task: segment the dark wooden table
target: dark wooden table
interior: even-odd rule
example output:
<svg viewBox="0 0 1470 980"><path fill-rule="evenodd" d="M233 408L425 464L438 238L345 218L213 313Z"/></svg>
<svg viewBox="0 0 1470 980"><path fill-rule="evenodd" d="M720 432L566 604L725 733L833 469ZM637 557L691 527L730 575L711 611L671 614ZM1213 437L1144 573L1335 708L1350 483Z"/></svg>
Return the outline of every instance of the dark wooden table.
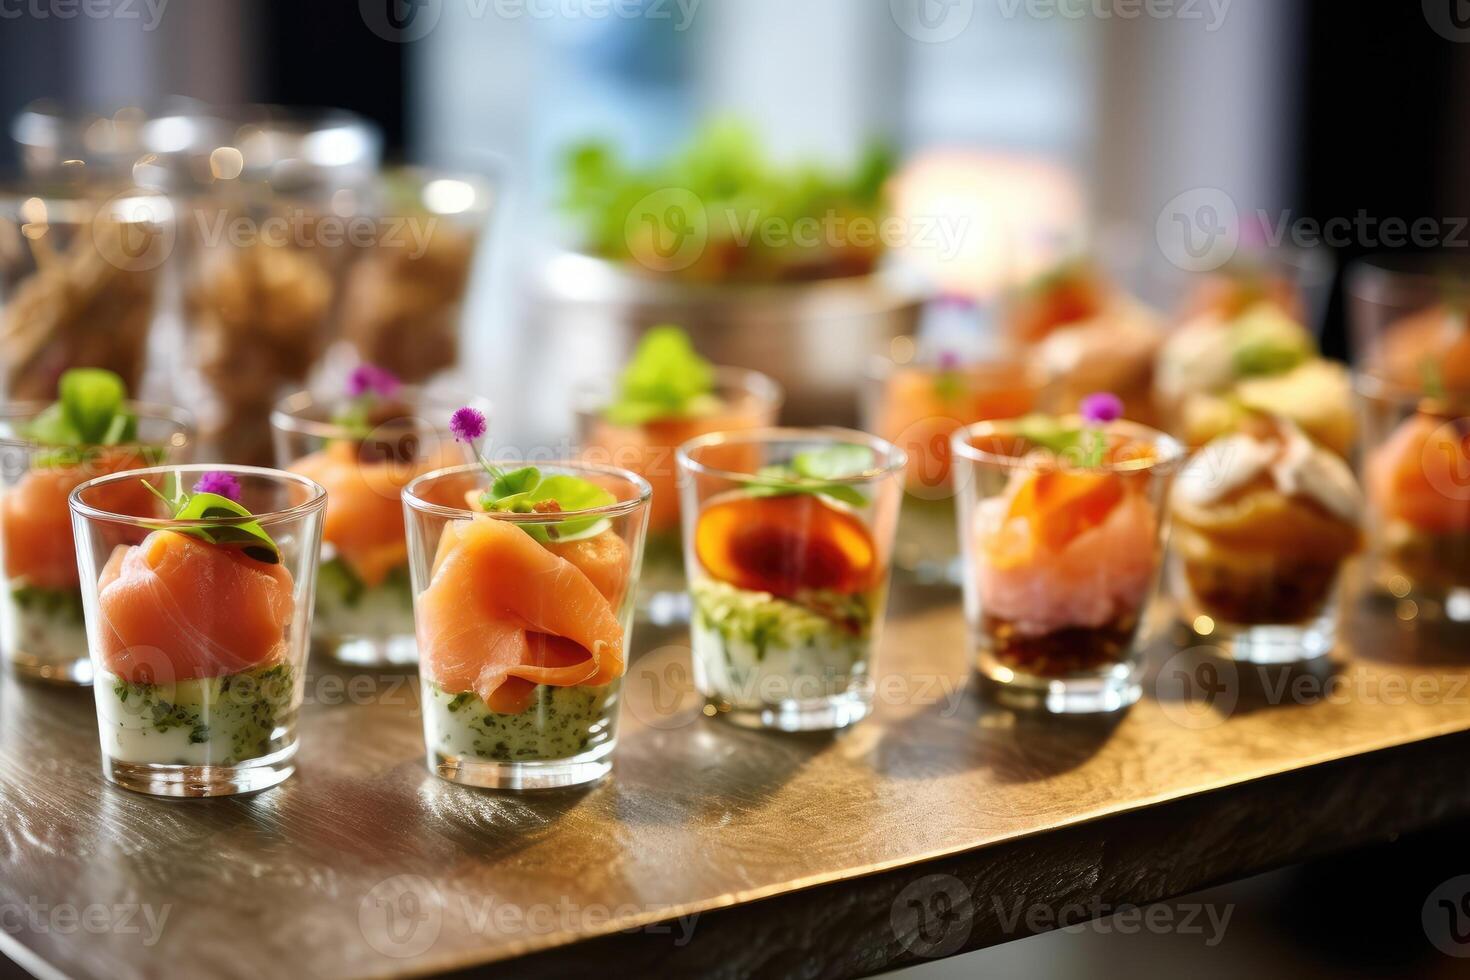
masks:
<svg viewBox="0 0 1470 980"><path fill-rule="evenodd" d="M702 717L688 685L687 652L677 637L646 634L631 668L614 778L591 790L525 797L472 791L442 783L425 771L413 677L317 673L309 683L298 774L284 785L251 798L173 802L145 798L102 785L90 695L0 679L0 950L34 972L84 977L391 976L498 966L525 977L616 964L620 972L861 974L981 946L1470 813L1470 645L1463 634L1401 624L1386 613L1355 604L1335 672L1261 672L1177 649L1160 629L1144 700L1116 720L1059 720L1014 713L968 690L963 626L952 595L898 591L879 667L879 710L866 723L833 738L751 734Z"/></svg>

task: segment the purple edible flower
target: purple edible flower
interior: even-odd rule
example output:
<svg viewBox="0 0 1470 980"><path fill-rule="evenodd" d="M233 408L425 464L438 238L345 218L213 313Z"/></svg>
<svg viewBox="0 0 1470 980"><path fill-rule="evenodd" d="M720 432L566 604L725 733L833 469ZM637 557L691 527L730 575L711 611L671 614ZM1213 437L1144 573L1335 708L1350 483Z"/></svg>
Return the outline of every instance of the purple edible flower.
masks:
<svg viewBox="0 0 1470 980"><path fill-rule="evenodd" d="M347 387L349 397L356 398L371 394L383 398L393 398L398 392L402 384L397 376L386 369L371 363L364 363L357 366L349 375Z"/></svg>
<svg viewBox="0 0 1470 980"><path fill-rule="evenodd" d="M471 445L485 434L487 427L486 416L474 408L466 406L454 411L450 421L450 429L456 439Z"/></svg>
<svg viewBox="0 0 1470 980"><path fill-rule="evenodd" d="M938 365L941 370L948 371L956 370L961 365L961 359L958 353L952 350L942 350L938 356Z"/></svg>
<svg viewBox="0 0 1470 980"><path fill-rule="evenodd" d="M200 493L210 493L227 498L237 503L240 502L242 493L239 481L233 474L221 471L210 471L203 474L193 487L193 492Z"/></svg>
<svg viewBox="0 0 1470 980"><path fill-rule="evenodd" d="M1085 421L1096 424L1103 424L1121 419L1124 409L1121 399L1111 392L1097 392L1089 395L1082 399L1080 406L1080 415Z"/></svg>

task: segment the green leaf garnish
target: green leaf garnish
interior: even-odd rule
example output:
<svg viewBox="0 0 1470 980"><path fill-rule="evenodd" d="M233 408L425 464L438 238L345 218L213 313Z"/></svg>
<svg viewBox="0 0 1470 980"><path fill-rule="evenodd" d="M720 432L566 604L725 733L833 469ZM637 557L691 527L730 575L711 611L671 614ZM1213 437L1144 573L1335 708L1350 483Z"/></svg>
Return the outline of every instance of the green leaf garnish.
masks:
<svg viewBox="0 0 1470 980"><path fill-rule="evenodd" d="M1042 414L1030 414L1020 418L1016 424L1017 431L1026 439L1034 444L1055 454L1060 455L1076 452L1082 440L1083 433L1080 428L1066 425L1056 417Z"/></svg>
<svg viewBox="0 0 1470 980"><path fill-rule="evenodd" d="M573 540L601 533L609 523L605 518L590 517L557 521L556 513L595 509L615 504L618 500L612 492L590 481L575 476L559 474L543 476L536 467L525 467L508 473L497 473L490 489L480 496L480 504L488 512L528 514L538 513L536 505L555 502L558 510L544 511L548 522L544 524L522 524L521 528L541 542Z"/></svg>
<svg viewBox="0 0 1470 980"><path fill-rule="evenodd" d="M747 492L754 496L779 496L799 494L813 494L827 497L855 507L865 506L869 500L854 487L839 481L863 474L874 467L874 454L868 447L850 444L842 444L818 450L811 450L796 454L790 464L763 466L747 483Z"/></svg>
<svg viewBox="0 0 1470 980"><path fill-rule="evenodd" d="M631 360L621 375L616 399L604 412L605 418L614 425L636 426L661 418L688 417L718 405L711 394L715 384L713 367L695 351L686 333L676 326L664 325L651 328L640 341Z"/></svg>
<svg viewBox="0 0 1470 980"><path fill-rule="evenodd" d="M238 549L248 557L267 564L278 564L282 559L279 547L257 522L250 521L245 523L204 527L177 526L166 523L156 526L162 530L171 530L221 547ZM185 493L177 475L172 473L173 488L170 494L163 493L145 479L139 481L166 505L173 520L199 520L224 519L253 516L249 510L229 498L212 493L202 492Z"/></svg>
<svg viewBox="0 0 1470 980"><path fill-rule="evenodd" d="M25 435L33 441L49 446L64 447L111 446L137 440L137 417L125 409L126 387L121 378L113 372L94 368L76 368L63 373L58 384L59 400L39 413L25 428Z"/></svg>

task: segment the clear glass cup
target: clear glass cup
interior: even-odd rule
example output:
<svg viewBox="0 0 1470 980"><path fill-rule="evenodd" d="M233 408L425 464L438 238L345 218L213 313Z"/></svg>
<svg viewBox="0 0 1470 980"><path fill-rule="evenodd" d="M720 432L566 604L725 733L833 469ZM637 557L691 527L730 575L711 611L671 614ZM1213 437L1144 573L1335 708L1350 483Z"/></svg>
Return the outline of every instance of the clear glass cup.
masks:
<svg viewBox="0 0 1470 980"><path fill-rule="evenodd" d="M960 545L965 564L964 605L979 674L993 685L1000 701L1057 713L1091 713L1118 710L1138 700L1141 657L1137 639L1164 562L1167 491L1183 450L1171 437L1135 423L1117 422L1107 425L1108 445L1097 464L1082 453L1054 453L1028 440L1016 422L982 422L955 432L952 443Z"/></svg>
<svg viewBox="0 0 1470 980"><path fill-rule="evenodd" d="M64 184L32 181L0 189L0 388L10 400L49 400L55 396L58 377L70 367L99 367L118 373L132 393L142 392L155 313L163 306L165 262L173 252L177 229L173 204L159 193L128 185Z"/></svg>
<svg viewBox="0 0 1470 980"><path fill-rule="evenodd" d="M264 789L286 780L293 771L325 497L322 487L300 476L270 469L197 465L155 467L97 478L72 491L70 503L91 655L104 776L117 786L153 795L183 797L230 795ZM239 481L242 505L254 516L172 520L159 502L151 515L139 516L115 504L145 482L167 495L177 484L188 490L207 472L223 471ZM249 540L243 527L259 528L279 546L279 561L260 557L259 550L201 539L200 533Z"/></svg>
<svg viewBox="0 0 1470 980"><path fill-rule="evenodd" d="M1231 259L1219 268L1204 272L1188 273L1181 283L1180 320L1187 320L1209 313L1230 320L1252 305L1263 300L1273 302L1317 337L1321 337L1336 271L1336 264L1329 250L1323 247L1307 248L1282 243L1274 246L1242 243Z"/></svg>
<svg viewBox="0 0 1470 980"><path fill-rule="evenodd" d="M358 256L343 285L341 320L343 337L362 360L389 366L405 381L421 383L460 365L463 308L470 288L474 264L499 201L497 182L490 174L422 167L395 167L378 174L366 207L377 226L370 245Z"/></svg>
<svg viewBox="0 0 1470 980"><path fill-rule="evenodd" d="M954 495L949 443L955 430L984 420L1014 418L1043 408L1049 396L1045 372L1034 362L1008 358L956 361L935 359L901 364L883 356L873 360L864 400L865 428L903 450L908 458L904 481L905 491L894 553L894 566L912 575L918 584L958 586L963 578L954 533Z"/></svg>
<svg viewBox="0 0 1470 980"><path fill-rule="evenodd" d="M1397 387L1429 394L1470 392L1470 317L1463 302L1470 289L1470 263L1461 256L1409 256L1387 255L1360 260L1351 266L1346 277L1347 312L1356 370L1380 378Z"/></svg>
<svg viewBox="0 0 1470 980"><path fill-rule="evenodd" d="M631 646L634 606L651 494L649 483L630 471L578 462L536 464L544 476L567 475L597 483L612 493L616 502L599 508L546 513L484 513L467 503L490 485L490 477L478 463L448 468L416 478L403 492L415 603L427 764L431 772L452 782L484 788L535 789L580 785L600 779L611 770L624 671ZM525 464L501 463L508 472Z"/></svg>
<svg viewBox="0 0 1470 980"><path fill-rule="evenodd" d="M401 498L401 489L419 475L466 461L466 450L449 433L446 421L457 407L469 404L488 414L489 406L483 400L434 392L415 386L402 386L393 398L384 400L364 426L356 428L336 421L352 400L347 397L321 398L303 390L280 401L271 415L277 467L308 477L326 488L328 495L312 637L314 648L339 662L360 667L415 666L419 662L414 638L413 601Z"/></svg>
<svg viewBox="0 0 1470 980"><path fill-rule="evenodd" d="M684 567L675 451L687 440L712 432L763 428L775 425L784 397L781 387L767 375L740 368L716 367L714 393L720 408L694 417L658 419L634 426L612 424L604 413L614 397L615 381L608 380L582 387L576 395L578 437L581 457L591 462L630 469L648 481L653 490L649 516L648 541L637 606L640 619L661 627L688 622L689 608Z"/></svg>
<svg viewBox="0 0 1470 980"><path fill-rule="evenodd" d="M1171 503L1171 537L1167 571L1168 587L1179 619L1200 643L1212 646L1235 661L1265 664L1290 664L1327 656L1336 641L1341 573L1348 560L1362 548L1362 498L1348 464L1329 450L1305 443L1306 437L1294 432L1285 438L1304 441L1294 444L1242 434L1214 440L1194 454L1176 478ZM1282 479L1266 474L1241 476L1240 464L1265 452L1303 461L1291 477Z"/></svg>
<svg viewBox="0 0 1470 980"><path fill-rule="evenodd" d="M678 450L685 556L692 607L691 636L694 681L710 713L746 727L797 731L834 730L854 724L870 713L873 694L873 662L883 625L906 455L885 440L852 430L768 428L707 434L685 443ZM866 451L869 463L854 475L818 481L772 473L767 467L790 467L810 453Z"/></svg>
<svg viewBox="0 0 1470 980"><path fill-rule="evenodd" d="M0 410L0 565L3 569L3 595L0 599L0 639L6 661L20 674L65 684L88 684L93 679L83 616L83 599L67 499L72 490L100 475L187 459L192 446L193 425L187 412L132 402L128 407L138 418L138 439L130 444L108 447L49 447L30 440L25 429L46 406L40 403L13 403ZM153 498L144 491L119 494L114 506L150 514Z"/></svg>
<svg viewBox="0 0 1470 980"><path fill-rule="evenodd" d="M1354 376L1364 423L1362 478L1368 501L1367 576L1381 593L1396 602L1399 620L1440 619L1470 622L1470 391L1430 395L1360 372Z"/></svg>

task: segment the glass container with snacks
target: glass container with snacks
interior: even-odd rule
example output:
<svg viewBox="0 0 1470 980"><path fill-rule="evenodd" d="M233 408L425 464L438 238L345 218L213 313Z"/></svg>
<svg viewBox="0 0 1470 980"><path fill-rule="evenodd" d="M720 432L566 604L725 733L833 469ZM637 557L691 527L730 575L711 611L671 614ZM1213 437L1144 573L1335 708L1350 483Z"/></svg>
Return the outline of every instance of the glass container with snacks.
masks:
<svg viewBox="0 0 1470 980"><path fill-rule="evenodd" d="M1002 323L1006 338L1016 350L1027 351L1042 368L1059 403L1072 405L1091 391L1112 390L1123 400L1128 417L1151 423L1155 417L1152 388L1155 358L1165 335L1162 316L1121 288L1088 259L1074 259L1058 265L1016 290L1005 300Z"/></svg>
<svg viewBox="0 0 1470 980"><path fill-rule="evenodd" d="M1260 663L1289 663L1324 656L1332 649L1336 637L1338 584L1343 563L1360 549L1363 497L1349 465L1333 452L1311 442L1293 423L1256 416L1238 432L1212 440L1189 460L1175 481L1171 501L1170 587L1180 618L1202 642L1215 644L1235 660Z"/></svg>
<svg viewBox="0 0 1470 980"><path fill-rule="evenodd" d="M362 364L350 374L345 392L337 398L320 398L307 391L291 395L278 404L272 416L278 466L318 482L328 493L313 628L313 647L340 662L361 666L417 665L407 543L400 497L403 486L421 474L465 461L466 455L447 429L447 420L460 398L449 401L418 386L403 385L395 375L375 365Z"/></svg>
<svg viewBox="0 0 1470 980"><path fill-rule="evenodd" d="M122 379L101 369L74 369L63 374L56 403L11 403L0 410L0 482L0 563L3 567L4 594L0 599L0 637L5 659L21 674L62 683L89 683L92 677L83 616L82 590L67 498L73 489L97 476L184 459L190 448L192 425L186 412L126 401ZM120 485L106 495L112 510L144 516L151 513L152 497L139 485Z"/></svg>
<svg viewBox="0 0 1470 980"><path fill-rule="evenodd" d="M883 357L874 361L865 404L868 429L906 452L908 462L904 480L905 490L894 556L894 566L910 573L921 583L959 584L961 577L954 532L954 500L950 446L954 431L980 421L1018 417L1040 409L1047 389L1045 372L1033 362L1017 358L967 359L943 350L935 358L901 364Z"/></svg>
<svg viewBox="0 0 1470 980"><path fill-rule="evenodd" d="M1470 265L1461 258L1435 259L1384 257L1360 261L1351 267L1347 276L1348 318L1354 346L1355 366L1360 372L1380 378L1397 388L1432 395L1439 393L1470 393Z"/></svg>
<svg viewBox="0 0 1470 980"><path fill-rule="evenodd" d="M648 481L653 491L648 520L648 542L638 600L639 616L658 625L687 622L689 612L683 563L675 452L682 443L703 434L774 426L783 400L781 388L764 374L739 368L713 366L697 354L681 329L665 325L645 332L629 364L615 382L586 385L579 394L578 427L582 458L591 462L629 469Z"/></svg>
<svg viewBox="0 0 1470 980"><path fill-rule="evenodd" d="M795 731L839 729L855 723L870 713L874 686L874 659L883 624L906 456L903 451L880 439L851 430L772 428L708 434L685 443L678 452L686 560L692 604L691 639L695 685L712 713L742 726Z"/></svg>
<svg viewBox="0 0 1470 980"><path fill-rule="evenodd" d="M1121 402L1110 396L1089 396L1082 417L1029 416L1020 420L983 422L956 432L952 443L964 580L965 609L980 675L992 684L1001 701L1058 713L1087 713L1119 710L1140 696L1140 630L1164 560L1165 496L1182 451L1174 440L1149 428L1121 420Z"/></svg>
<svg viewBox="0 0 1470 980"><path fill-rule="evenodd" d="M371 244L361 252L345 280L341 312L342 335L362 360L389 366L407 383L423 382L460 364L462 311L469 291L472 270L497 198L491 179L481 175L402 166L379 175L369 207L376 225Z"/></svg>
<svg viewBox="0 0 1470 980"><path fill-rule="evenodd" d="M1422 385L1404 387L1362 372L1355 377L1365 420L1362 472L1369 505L1369 571L1372 582L1397 603L1397 616L1405 620L1442 618L1460 622L1470 621L1470 389L1424 391Z"/></svg>
<svg viewBox="0 0 1470 980"><path fill-rule="evenodd" d="M428 767L445 780L487 788L530 789L577 785L600 779L610 771L651 491L646 481L630 471L584 463L493 465L482 462L444 469L416 478L404 491L422 685L422 705ZM471 445L485 435L484 416L468 407L454 414L453 431Z"/></svg>
<svg viewBox="0 0 1470 980"><path fill-rule="evenodd" d="M1311 333L1275 299L1265 298L1243 308L1208 309L1171 332L1159 354L1155 377L1156 402L1180 439L1195 449L1219 436L1235 432L1259 415L1272 415L1294 422L1313 440L1346 458L1351 454L1357 427L1348 372L1341 364L1321 358Z"/></svg>
<svg viewBox="0 0 1470 980"><path fill-rule="evenodd" d="M255 791L280 783L293 772L325 491L305 478L272 470L243 467L216 469L197 465L155 467L97 478L73 490L70 501L93 670L103 772L108 780L127 789L162 796L220 796ZM139 488L155 506L141 516L131 504Z"/></svg>
<svg viewBox="0 0 1470 980"><path fill-rule="evenodd" d="M1242 243L1231 259L1218 267L1189 275L1178 310L1183 323L1208 314L1229 321L1262 301L1272 304L1315 336L1320 334L1335 275L1335 264L1328 250L1320 248L1308 249L1281 244L1269 246Z"/></svg>
<svg viewBox="0 0 1470 980"><path fill-rule="evenodd" d="M172 203L157 193L124 185L105 187L82 184L26 185L0 191L0 387L10 400L49 400L63 371L73 367L96 367L113 371L135 393L144 380L151 328L162 298L164 262L172 252L177 230Z"/></svg>

